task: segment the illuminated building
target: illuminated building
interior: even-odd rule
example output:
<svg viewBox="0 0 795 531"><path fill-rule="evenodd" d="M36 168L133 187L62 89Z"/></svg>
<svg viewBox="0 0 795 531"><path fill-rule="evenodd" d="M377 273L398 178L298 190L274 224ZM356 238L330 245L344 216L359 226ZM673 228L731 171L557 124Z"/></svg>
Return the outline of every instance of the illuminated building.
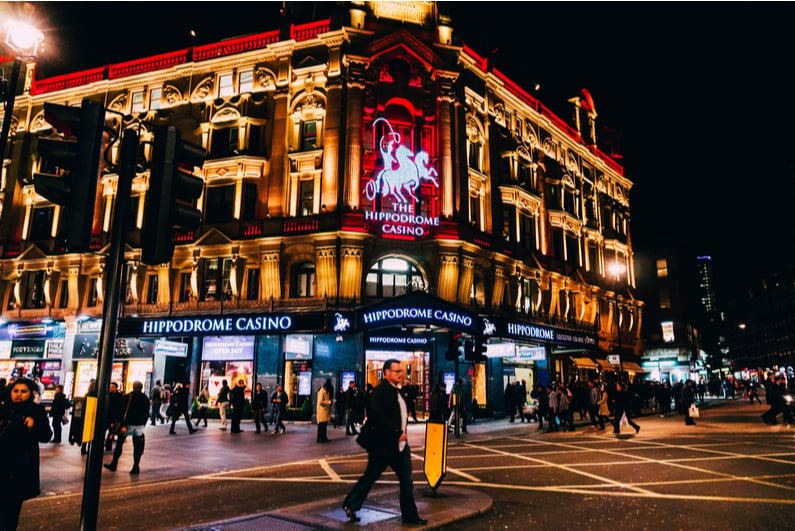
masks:
<svg viewBox="0 0 795 531"><path fill-rule="evenodd" d="M125 291L116 379L136 377L191 381L193 389L241 375L271 388L283 380L295 408L330 376L338 387L354 377L361 385L377 381L384 358L398 356L426 399L432 385L455 369L445 357L449 329L488 339L488 362L460 368L485 414L501 411L505 377L545 382L553 375L564 378L592 368L607 369L606 353L617 353L617 321L621 327L622 354L629 361L640 352L641 302L634 298L635 274L629 232L629 181L622 168L596 147L596 109L587 90L574 99L575 126L568 125L471 48L453 43L453 27L432 2L353 2L337 9L331 18L48 79L34 79L18 100L14 131L14 157L2 190L2 301L5 319L26 322L48 317L65 322L64 373L76 371L76 388L84 384L95 360L96 320L78 321L77 316L101 317L103 253L108 245L118 175L102 171L94 220L94 254L63 255L55 243L62 212L36 195L28 177L38 164L34 136L51 134L41 112L45 101L73 104L86 97L105 101L110 126L140 127L145 141L151 138L152 123L177 125L187 141L200 142L210 154L202 170L204 223L195 233L181 233L172 262L154 268L140 263L140 233L148 185L147 169L134 180ZM625 266L620 280L608 279L607 266L615 261ZM117 157L117 145L110 145L110 161Z"/></svg>

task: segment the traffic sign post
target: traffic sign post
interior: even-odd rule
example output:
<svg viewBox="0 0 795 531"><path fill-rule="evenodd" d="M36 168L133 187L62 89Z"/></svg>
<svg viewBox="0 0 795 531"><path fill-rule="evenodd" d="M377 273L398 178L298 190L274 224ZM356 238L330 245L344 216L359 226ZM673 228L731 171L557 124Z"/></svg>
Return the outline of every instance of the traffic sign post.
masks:
<svg viewBox="0 0 795 531"><path fill-rule="evenodd" d="M424 459L424 472L425 478L434 495L437 489L446 475L447 463L447 446L448 426L447 422L431 421L426 422L425 452Z"/></svg>

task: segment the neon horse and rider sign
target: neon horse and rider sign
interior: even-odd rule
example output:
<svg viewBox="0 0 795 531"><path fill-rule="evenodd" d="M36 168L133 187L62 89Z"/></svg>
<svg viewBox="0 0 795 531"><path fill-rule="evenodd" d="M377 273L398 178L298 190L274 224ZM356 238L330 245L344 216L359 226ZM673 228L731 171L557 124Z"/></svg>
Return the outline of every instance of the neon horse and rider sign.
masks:
<svg viewBox="0 0 795 531"><path fill-rule="evenodd" d="M384 235L409 236L421 237L426 235L431 227L439 226L439 218L417 214L415 209L420 200L421 184L426 183L438 189L438 172L430 165L428 153L422 150L415 153L401 143L401 135L397 132L386 118L380 117L372 123L374 133L379 122L385 124L383 136L379 140L378 145L382 160L383 166L374 179L368 181L365 186L364 196L374 203L377 197L381 198L382 211L369 210L365 212L365 221L381 223L381 230ZM393 211L385 211L383 201L386 197L392 199Z"/></svg>

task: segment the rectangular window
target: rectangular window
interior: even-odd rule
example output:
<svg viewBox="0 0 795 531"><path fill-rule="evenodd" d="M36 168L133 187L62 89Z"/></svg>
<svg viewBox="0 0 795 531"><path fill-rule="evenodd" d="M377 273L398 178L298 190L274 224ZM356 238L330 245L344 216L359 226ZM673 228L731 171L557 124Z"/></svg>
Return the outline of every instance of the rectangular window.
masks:
<svg viewBox="0 0 795 531"><path fill-rule="evenodd" d="M523 248L527 250L531 250L535 249L535 221L533 217L523 213L520 214L521 230L521 243Z"/></svg>
<svg viewBox="0 0 795 531"><path fill-rule="evenodd" d="M300 186L299 193L299 206L298 211L300 216L308 216L314 214L314 180L301 180L299 186Z"/></svg>
<svg viewBox="0 0 795 531"><path fill-rule="evenodd" d="M301 143L300 150L302 151L318 149L317 132L317 121L313 120L303 121L302 126Z"/></svg>
<svg viewBox="0 0 795 531"><path fill-rule="evenodd" d="M140 206L141 196L139 195L135 195L130 198L130 207L128 212L127 229L129 231L135 230L137 227L139 204ZM115 199L113 203L115 204Z"/></svg>
<svg viewBox="0 0 795 531"><path fill-rule="evenodd" d="M211 224L226 223L234 220L234 215L235 185L225 185L209 187L206 190L205 208L204 210L206 223Z"/></svg>
<svg viewBox="0 0 795 531"><path fill-rule="evenodd" d="M470 189L469 198L469 218L471 223L473 223L479 230L481 227L481 198L478 190Z"/></svg>
<svg viewBox="0 0 795 531"><path fill-rule="evenodd" d="M598 271L598 259L596 243L594 242L589 242L587 246L588 253L589 267L589 271Z"/></svg>
<svg viewBox="0 0 795 531"><path fill-rule="evenodd" d="M247 268L247 277L246 300L259 300L260 284L260 270L257 268Z"/></svg>
<svg viewBox="0 0 795 531"><path fill-rule="evenodd" d="M468 159L469 167L470 167L479 171L481 170L480 155L481 157L481 145L476 142L469 142Z"/></svg>
<svg viewBox="0 0 795 531"><path fill-rule="evenodd" d="M233 76L230 72L229 74L223 74L219 76L218 80L219 94L218 92L219 97L223 97L230 96L234 94L233 80Z"/></svg>
<svg viewBox="0 0 795 531"><path fill-rule="evenodd" d="M240 72L239 77L239 88L238 92L241 94L251 92L253 89L253 71L249 70L247 71Z"/></svg>
<svg viewBox="0 0 795 531"><path fill-rule="evenodd" d="M242 212L242 221L254 221L256 218L257 190L257 185L254 183L245 183L244 186Z"/></svg>
<svg viewBox="0 0 795 531"><path fill-rule="evenodd" d="M46 304L44 289L44 285L46 272L43 269L38 271L30 271L25 274L23 286L23 308L43 308Z"/></svg>
<svg viewBox="0 0 795 531"><path fill-rule="evenodd" d="M248 130L247 145L246 153L253 155L267 156L264 148L262 144L263 132L263 125L249 124Z"/></svg>
<svg viewBox="0 0 795 531"><path fill-rule="evenodd" d="M657 273L657 278L664 278L668 276L667 261L666 259L660 259L656 261Z"/></svg>
<svg viewBox="0 0 795 531"><path fill-rule="evenodd" d="M49 206L47 207L37 207L33 209L31 220L29 233L30 235L28 239L32 241L46 240L52 237L52 229L54 214L54 207Z"/></svg>
<svg viewBox="0 0 795 531"><path fill-rule="evenodd" d="M156 304L158 301L158 274L151 274L147 276L147 293L146 304Z"/></svg>
<svg viewBox="0 0 795 531"><path fill-rule="evenodd" d="M131 99L131 113L139 113L143 112L147 110L144 101L144 90L132 92Z"/></svg>
<svg viewBox="0 0 795 531"><path fill-rule="evenodd" d="M235 155L238 153L239 145L238 147L239 131L238 127L234 125L235 126L212 130L211 144L210 149L210 158L217 158Z"/></svg>
<svg viewBox="0 0 795 531"><path fill-rule="evenodd" d="M179 302L190 302L192 293L191 290L191 273L185 272L180 274L180 289Z"/></svg>
<svg viewBox="0 0 795 531"><path fill-rule="evenodd" d="M58 308L67 308L69 303L69 297L68 280L61 280L60 284L59 293L59 299Z"/></svg>
<svg viewBox="0 0 795 531"><path fill-rule="evenodd" d="M215 301L220 300L223 295L228 301L228 294L229 278L231 271L231 259L217 259L206 259L204 262L202 278L202 289L200 295L200 300L205 301Z"/></svg>
<svg viewBox="0 0 795 531"><path fill-rule="evenodd" d="M567 234L565 235L566 245L566 261L573 264L579 264L579 242L577 238Z"/></svg>
<svg viewBox="0 0 795 531"><path fill-rule="evenodd" d="M671 298L670 289L666 287L662 287L659 292L659 304L661 309L671 309Z"/></svg>
<svg viewBox="0 0 795 531"><path fill-rule="evenodd" d="M97 288L98 278L92 278L89 282L89 289L86 307L93 307L97 306L98 300L98 295Z"/></svg>
<svg viewBox="0 0 795 531"><path fill-rule="evenodd" d="M162 88L158 87L150 90L149 105L150 110L157 110L161 108L162 104Z"/></svg>

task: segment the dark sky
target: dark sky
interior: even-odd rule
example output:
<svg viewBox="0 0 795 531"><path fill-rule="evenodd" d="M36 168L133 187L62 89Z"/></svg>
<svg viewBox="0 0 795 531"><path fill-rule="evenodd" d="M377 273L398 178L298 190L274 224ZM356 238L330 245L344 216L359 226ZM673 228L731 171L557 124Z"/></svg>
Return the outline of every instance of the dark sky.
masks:
<svg viewBox="0 0 795 531"><path fill-rule="evenodd" d="M454 38L463 40L523 87L536 80L543 85L538 95L543 104L571 123L568 100L585 87L592 93L598 114L597 125L620 131L625 175L634 182L631 198L632 240L636 255L671 246L691 255L712 254L718 279L718 304L756 284L761 276L792 260L795 235L791 204L795 190L792 154L795 118L789 95L793 51L791 23L795 18L795 3L637 3L439 2L440 10L453 16ZM39 67L40 78L126 60L278 28L280 2L157 2L35 2L49 45ZM308 21L314 4L301 4L298 22ZM188 29L195 29L198 35L192 40ZM314 14L325 16L322 4Z"/></svg>

